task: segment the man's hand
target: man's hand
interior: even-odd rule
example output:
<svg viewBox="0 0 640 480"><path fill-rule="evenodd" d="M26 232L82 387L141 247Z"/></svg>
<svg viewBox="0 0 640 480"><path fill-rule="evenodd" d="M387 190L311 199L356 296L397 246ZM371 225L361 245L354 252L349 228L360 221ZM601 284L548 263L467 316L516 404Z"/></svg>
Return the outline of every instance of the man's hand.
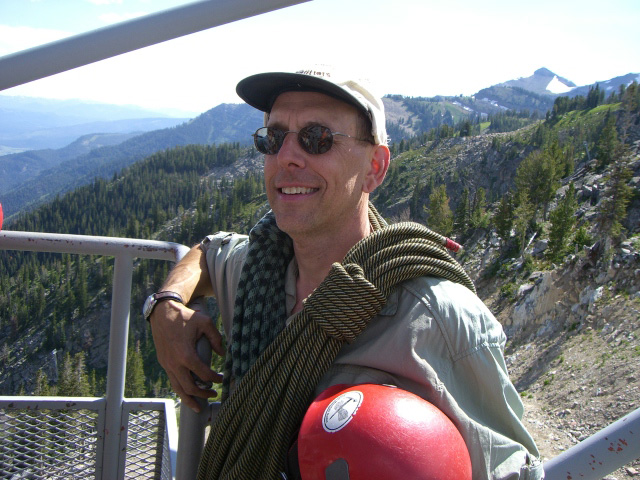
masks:
<svg viewBox="0 0 640 480"><path fill-rule="evenodd" d="M198 387L195 382L192 372L205 383L213 382L218 383L222 381L222 375L215 372L205 363L200 359L196 351L196 343L203 335L207 338L213 351L220 355L224 355L220 334L209 316L203 314L172 300L167 300L157 304L150 318L151 326L159 362L168 375L173 389L187 406L199 413L200 407L194 397L208 398L216 394L212 390Z"/></svg>

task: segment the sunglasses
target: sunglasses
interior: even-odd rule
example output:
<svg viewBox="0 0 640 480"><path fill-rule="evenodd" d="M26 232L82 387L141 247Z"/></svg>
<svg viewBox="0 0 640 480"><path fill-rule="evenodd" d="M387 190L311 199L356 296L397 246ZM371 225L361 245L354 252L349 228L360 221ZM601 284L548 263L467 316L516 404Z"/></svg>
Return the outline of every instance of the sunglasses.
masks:
<svg viewBox="0 0 640 480"><path fill-rule="evenodd" d="M302 128L300 131L286 131L271 127L263 127L258 129L253 135L255 146L258 151L264 154L271 155L277 154L281 148L287 134L292 133L296 133L300 147L308 154L322 154L327 152L332 148L334 136L341 136L362 141L367 141L343 133L333 132L327 127L319 125L313 125Z"/></svg>

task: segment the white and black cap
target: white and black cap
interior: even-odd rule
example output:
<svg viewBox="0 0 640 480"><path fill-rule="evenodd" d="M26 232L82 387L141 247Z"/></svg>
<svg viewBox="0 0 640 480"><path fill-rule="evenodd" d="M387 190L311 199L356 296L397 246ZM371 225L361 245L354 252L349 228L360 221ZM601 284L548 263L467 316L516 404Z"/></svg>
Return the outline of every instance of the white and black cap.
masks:
<svg viewBox="0 0 640 480"><path fill-rule="evenodd" d="M240 81L236 88L236 92L245 102L263 112L269 113L277 97L284 92L293 91L307 91L323 93L338 99L354 106L360 110L371 120L372 128L372 135L376 144L387 144L387 135L385 125L384 105L381 97L377 95L368 80L361 79L345 74L326 66L315 66L315 67L294 72L269 72L252 75Z"/></svg>

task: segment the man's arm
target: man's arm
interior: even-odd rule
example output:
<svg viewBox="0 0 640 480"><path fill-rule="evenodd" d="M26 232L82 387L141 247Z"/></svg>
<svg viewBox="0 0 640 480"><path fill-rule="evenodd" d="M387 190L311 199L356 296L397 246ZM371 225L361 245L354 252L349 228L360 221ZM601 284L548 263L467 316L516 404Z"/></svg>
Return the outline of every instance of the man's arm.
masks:
<svg viewBox="0 0 640 480"><path fill-rule="evenodd" d="M205 382L221 382L222 376L214 371L197 356L196 343L203 335L207 338L214 352L224 356L220 334L209 316L194 310L173 300L167 300L158 303L149 318L157 353L158 361L168 374L172 387L186 405L198 412L200 407L193 396L207 398L212 396L212 390L200 388L195 383L192 372ZM187 304L199 297L212 295L213 291L209 277L205 254L198 245L191 249L169 274L160 291L172 291L180 294Z"/></svg>

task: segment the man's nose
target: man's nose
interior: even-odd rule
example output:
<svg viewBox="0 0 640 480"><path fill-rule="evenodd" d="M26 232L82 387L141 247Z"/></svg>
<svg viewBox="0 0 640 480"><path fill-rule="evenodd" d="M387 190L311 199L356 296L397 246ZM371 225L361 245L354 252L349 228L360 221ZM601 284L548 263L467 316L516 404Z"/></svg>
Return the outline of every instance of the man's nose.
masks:
<svg viewBox="0 0 640 480"><path fill-rule="evenodd" d="M285 136L283 143L277 155L278 161L281 166L285 168L294 166L301 168L305 167L306 158L306 154L299 145L297 136L297 132L288 132Z"/></svg>

